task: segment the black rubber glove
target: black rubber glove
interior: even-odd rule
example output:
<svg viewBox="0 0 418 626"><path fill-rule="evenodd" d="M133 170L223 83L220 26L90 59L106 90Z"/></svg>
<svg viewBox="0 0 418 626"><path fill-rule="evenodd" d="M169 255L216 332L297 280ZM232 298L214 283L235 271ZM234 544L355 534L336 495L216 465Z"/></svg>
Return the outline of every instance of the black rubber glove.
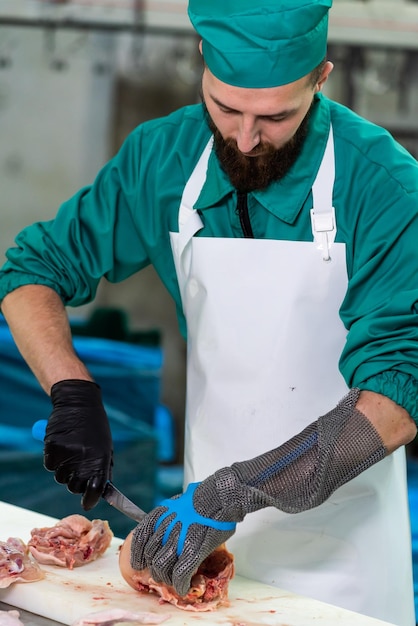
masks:
<svg viewBox="0 0 418 626"><path fill-rule="evenodd" d="M47 470L55 472L55 479L58 483L66 484L70 493L83 493L81 503L84 510L90 510L98 503L107 481L111 479L112 458L113 454L111 432L108 419L103 405L100 387L96 383L83 380L62 380L51 387L51 398L53 409L48 422L44 442L44 465Z"/></svg>

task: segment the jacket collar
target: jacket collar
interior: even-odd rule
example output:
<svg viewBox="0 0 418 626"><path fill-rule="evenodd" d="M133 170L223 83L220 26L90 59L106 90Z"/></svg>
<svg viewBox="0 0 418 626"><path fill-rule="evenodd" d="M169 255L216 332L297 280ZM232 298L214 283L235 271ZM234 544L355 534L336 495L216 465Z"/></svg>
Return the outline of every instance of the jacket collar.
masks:
<svg viewBox="0 0 418 626"><path fill-rule="evenodd" d="M330 111L327 99L318 93L315 98L310 121L308 134L297 161L285 177L269 186L267 189L249 194L254 197L256 201L277 217L290 224L294 222L297 216L310 192L320 166L325 149L330 125ZM216 154L213 150L209 160L206 180L194 208L200 210L217 207L225 197L234 193L235 191L227 176L220 166ZM279 203L276 198L280 198Z"/></svg>

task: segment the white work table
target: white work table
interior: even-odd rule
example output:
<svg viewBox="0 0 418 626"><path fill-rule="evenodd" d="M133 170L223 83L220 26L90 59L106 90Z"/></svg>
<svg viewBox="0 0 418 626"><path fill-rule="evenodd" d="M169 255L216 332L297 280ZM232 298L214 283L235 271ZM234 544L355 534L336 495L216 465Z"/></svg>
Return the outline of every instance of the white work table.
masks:
<svg viewBox="0 0 418 626"><path fill-rule="evenodd" d="M118 563L118 550L122 540L114 538L110 547L102 557L91 563L71 571L61 567L41 566L46 573L45 580L29 583L15 583L5 589L0 589L0 602L8 606L0 605L0 609L15 608L22 611L21 618L25 626L53 626L50 621L70 625L87 614L113 608L122 608L136 613L145 611L170 616L163 623L169 626L185 626L203 624L230 626L305 626L309 624L325 626L384 626L390 623L368 617L237 576L231 581L229 591L230 606L211 612L194 613L180 610L166 603L161 604L154 595L141 595L129 587L120 575ZM27 544L32 528L53 525L57 520L38 513L0 502L0 540L6 541L10 537L19 537Z"/></svg>

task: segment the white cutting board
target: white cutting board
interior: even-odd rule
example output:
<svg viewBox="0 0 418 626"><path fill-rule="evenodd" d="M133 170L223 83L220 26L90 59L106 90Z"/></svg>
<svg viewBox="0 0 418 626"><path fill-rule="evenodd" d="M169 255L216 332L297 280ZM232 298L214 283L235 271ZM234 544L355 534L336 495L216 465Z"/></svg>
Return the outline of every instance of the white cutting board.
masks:
<svg viewBox="0 0 418 626"><path fill-rule="evenodd" d="M195 626L206 624L225 626L302 626L319 623L323 626L382 626L388 623L334 607L330 605L293 594L280 589L237 577L231 581L229 593L230 607L207 613L193 613L180 610L168 604L161 605L156 597L141 595L129 587L120 575L117 555L121 540L115 538L107 552L96 561L70 571L64 568L49 566L41 566L46 574L46 579L32 583L15 583L6 589L0 589L0 601L21 609L69 625L82 616L111 608L122 608L136 613L144 611L169 615L169 619L163 622L164 626ZM18 537L27 542L30 538L30 530L35 527L52 526L58 520L5 503L0 503L0 540L7 540L10 536Z"/></svg>

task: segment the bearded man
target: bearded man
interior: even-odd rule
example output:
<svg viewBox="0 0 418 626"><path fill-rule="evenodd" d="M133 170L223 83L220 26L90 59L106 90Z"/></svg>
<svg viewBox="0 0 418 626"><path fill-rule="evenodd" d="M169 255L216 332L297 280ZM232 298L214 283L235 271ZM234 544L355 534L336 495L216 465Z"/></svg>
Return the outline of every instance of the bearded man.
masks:
<svg viewBox="0 0 418 626"><path fill-rule="evenodd" d="M326 55L329 0L189 0L189 17L200 38L203 59L202 102L140 125L127 138L119 153L100 171L94 183L63 204L54 221L32 225L19 234L0 275L2 309L21 352L53 402L45 439L44 464L71 492L83 494L82 505L87 510L96 505L112 472L112 439L99 388L74 351L65 308L93 301L100 278L119 282L152 263L176 303L180 327L187 342L187 395L185 441L185 493L159 504L133 531L130 562L133 570L149 569L153 578L185 595L198 565L226 539L236 559L238 574L402 626L415 625L404 446L416 436L418 415L418 167L416 161L385 131L322 95L333 66Z"/></svg>

